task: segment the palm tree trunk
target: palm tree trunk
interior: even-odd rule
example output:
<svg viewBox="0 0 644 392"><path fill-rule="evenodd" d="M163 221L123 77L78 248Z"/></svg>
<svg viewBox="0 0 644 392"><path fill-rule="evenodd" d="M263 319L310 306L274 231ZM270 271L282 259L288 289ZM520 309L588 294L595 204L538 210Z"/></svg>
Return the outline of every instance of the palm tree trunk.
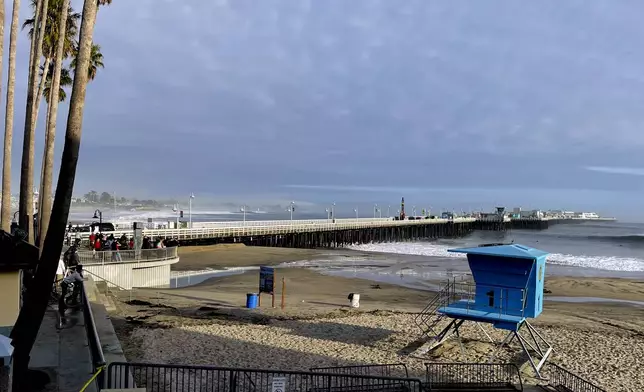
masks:
<svg viewBox="0 0 644 392"><path fill-rule="evenodd" d="M15 86L15 68L16 46L19 11L19 0L14 0L13 4L12 19L9 50L9 66L7 90L7 96L5 120L5 129L3 155L2 184L2 189L0 209L0 229L9 232L11 219L11 158L13 138L13 97ZM2 34L4 34L4 0L2 0L2 30ZM4 43L4 36L2 40Z"/></svg>
<svg viewBox="0 0 644 392"><path fill-rule="evenodd" d="M51 58L47 57L45 60L43 72L40 81L37 94L35 98L33 121L32 125L36 130L36 124L38 117L40 104L42 99L45 85L48 74L50 62L51 62Z"/></svg>
<svg viewBox="0 0 644 392"><path fill-rule="evenodd" d="M40 228L41 237L40 242L41 255L44 248L44 240L48 230L52 207L52 187L54 160L54 151L57 115L59 100L60 81L64 56L64 47L66 35L67 10L70 4L70 0L63 0L63 6L59 21L59 33L54 62L54 68L50 88L50 95L49 97L45 151L43 159L43 176L40 182L43 184L42 195L42 202L39 215L41 219Z"/></svg>
<svg viewBox="0 0 644 392"><path fill-rule="evenodd" d="M40 184L38 206L39 206L38 223L38 231L37 238L39 247L42 252L42 246L44 241L44 237L47 229L43 230L43 220L42 207L44 202L43 198L44 198L45 167L47 163L47 151L50 140L49 128L48 123L46 124L43 157L41 164ZM50 109L51 107L49 103L47 105L47 118L49 118ZM50 89L49 93L48 102L51 102L52 90ZM51 202L49 206L51 208Z"/></svg>
<svg viewBox="0 0 644 392"><path fill-rule="evenodd" d="M12 388L15 392L27 389L26 376L30 353L32 349L47 306L51 288L51 283L54 279L63 244L72 196L80 148L84 107L92 43L98 5L97 0L84 0L84 4L79 39L79 48L73 86L71 94L64 146L54 202L43 249L35 274L27 290L26 297L11 335L14 348L14 376Z"/></svg>
<svg viewBox="0 0 644 392"><path fill-rule="evenodd" d="M27 100L25 118L21 172L20 190L19 223L21 228L26 231L28 242L34 244L33 207L33 175L35 151L35 130L33 126L34 105L35 101L34 96L37 92L36 78L38 71L42 54L42 45L46 28L48 0L38 0L36 10L34 30L34 35L32 39L32 45L36 44L33 50L33 57L30 62L30 70L28 84Z"/></svg>

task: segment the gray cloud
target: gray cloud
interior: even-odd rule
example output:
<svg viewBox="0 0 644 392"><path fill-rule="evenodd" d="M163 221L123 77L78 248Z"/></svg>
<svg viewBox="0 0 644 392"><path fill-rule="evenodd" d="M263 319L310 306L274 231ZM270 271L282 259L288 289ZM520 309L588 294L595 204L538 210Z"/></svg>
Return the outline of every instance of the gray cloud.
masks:
<svg viewBox="0 0 644 392"><path fill-rule="evenodd" d="M356 1L254 1L138 0L124 5L117 2L100 10L94 39L102 45L106 66L88 89L78 188L110 186L128 191L179 193L188 188L217 193L229 188L237 192L295 192L288 184L399 188L416 187L415 182L437 182L446 187L493 187L501 181L515 187L576 188L637 190L639 186L581 169L579 165L644 167L639 152L644 145L644 113L639 106L644 99L642 28L639 20L644 4L634 1L610 2L606 0L518 2L507 0L456 2L362 0ZM20 58L25 64L27 40L22 36Z"/></svg>

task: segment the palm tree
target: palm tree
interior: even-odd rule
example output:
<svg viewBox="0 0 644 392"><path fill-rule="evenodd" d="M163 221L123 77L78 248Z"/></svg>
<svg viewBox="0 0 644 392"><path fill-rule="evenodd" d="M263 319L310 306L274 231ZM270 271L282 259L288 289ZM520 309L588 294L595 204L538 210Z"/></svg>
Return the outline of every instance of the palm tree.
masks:
<svg viewBox="0 0 644 392"><path fill-rule="evenodd" d="M27 234L27 241L34 244L34 227L32 218L33 210L33 172L35 149L35 122L34 118L35 110L35 95L37 91L36 78L40 64L44 35L46 28L47 18L48 0L37 0L35 20L40 22L40 26L35 30L36 34L32 40L32 50L30 53L30 63L25 119L22 158L20 188L19 223L21 227Z"/></svg>
<svg viewBox="0 0 644 392"><path fill-rule="evenodd" d="M54 158L54 142L55 138L58 104L60 100L59 93L66 46L66 24L68 17L70 0L63 0L61 9L59 11L58 30L59 28L58 40L56 44L50 90L51 98L48 102L48 114L46 130L45 147L43 162L43 167L41 180L42 188L42 202L39 208L40 227L39 225L40 234L39 245L42 253L44 243L44 239L48 229L52 205L52 189ZM43 68L43 77L45 71ZM44 76L43 80L47 80Z"/></svg>
<svg viewBox="0 0 644 392"><path fill-rule="evenodd" d="M47 305L51 283L54 279L62 248L71 202L80 147L85 98L89 75L83 72L74 72L75 76L71 93L64 148L50 223L36 272L28 288L25 301L12 332L14 351L14 375L12 387L14 392L22 391L27 389L26 377L30 353L36 339ZM110 4L112 0L84 0L76 70L89 69L94 29L99 4Z"/></svg>
<svg viewBox="0 0 644 392"><path fill-rule="evenodd" d="M55 54L56 44L61 30L60 25L60 16L64 6L64 0L49 0L49 5L47 15L47 22L43 44L43 55L45 59L44 67L40 68L45 70L41 74L38 91L34 119L37 120L40 105L40 101L43 96L45 85L48 79L48 73L54 70L50 65ZM71 6L67 6L68 13L66 23L64 49L64 58L67 58L73 54L75 41L78 31L78 23L80 19L80 14L75 12ZM30 28L28 33L30 37L33 37L33 28L35 18L30 18L25 20L22 27L24 29L28 27ZM32 0L32 6L35 6L37 0Z"/></svg>
<svg viewBox="0 0 644 392"><path fill-rule="evenodd" d="M103 57L100 45L96 44L92 44L90 61L90 65L88 69L88 76L90 81L94 80L96 76L98 68L104 68ZM75 70L76 68L76 53L79 51L75 48L72 60L70 64L70 69Z"/></svg>
<svg viewBox="0 0 644 392"><path fill-rule="evenodd" d="M78 23L81 14L75 12L66 0L50 0L47 12L47 22L44 30L43 45L43 54L45 61L41 69L39 86L36 95L32 126L35 131L41 100L44 94L47 81L51 82L50 73L55 69L51 62L56 52L58 40L63 38L63 57L65 58L72 54L76 36L78 31ZM40 177L39 212L45 207L51 207L51 200L47 204L43 198L47 197L51 198L51 193L45 192L44 185L46 178L46 173L51 173L51 170L46 170L47 158L47 150L53 150L53 146L49 147L49 143L54 143L54 139L50 137L49 130L45 129L45 143ZM38 232L36 237L41 245L44 239L43 226L43 213L38 213ZM21 28L30 28L28 34L33 39L35 17L26 20ZM32 0L32 6L37 6L37 0ZM46 117L49 117L49 103ZM67 19L61 20L65 14Z"/></svg>

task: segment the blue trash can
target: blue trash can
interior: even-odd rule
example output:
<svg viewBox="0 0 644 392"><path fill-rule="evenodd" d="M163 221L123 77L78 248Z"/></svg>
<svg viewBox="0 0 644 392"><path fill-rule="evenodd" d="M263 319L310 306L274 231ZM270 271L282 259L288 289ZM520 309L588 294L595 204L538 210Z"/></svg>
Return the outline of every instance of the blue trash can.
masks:
<svg viewBox="0 0 644 392"><path fill-rule="evenodd" d="M256 293L248 293L247 295L246 308L252 309L257 308L258 304L258 294Z"/></svg>

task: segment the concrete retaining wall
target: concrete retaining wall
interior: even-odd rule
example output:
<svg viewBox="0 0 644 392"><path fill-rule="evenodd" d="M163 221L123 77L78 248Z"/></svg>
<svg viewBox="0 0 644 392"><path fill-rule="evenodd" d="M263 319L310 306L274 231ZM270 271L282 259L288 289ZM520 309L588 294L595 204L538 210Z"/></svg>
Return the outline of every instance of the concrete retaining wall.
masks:
<svg viewBox="0 0 644 392"><path fill-rule="evenodd" d="M180 260L177 258L159 261L143 262L120 262L97 264L86 264L82 267L91 275L94 280L105 281L109 287L115 287L128 290L134 287L156 287L169 285L170 279L170 266Z"/></svg>

